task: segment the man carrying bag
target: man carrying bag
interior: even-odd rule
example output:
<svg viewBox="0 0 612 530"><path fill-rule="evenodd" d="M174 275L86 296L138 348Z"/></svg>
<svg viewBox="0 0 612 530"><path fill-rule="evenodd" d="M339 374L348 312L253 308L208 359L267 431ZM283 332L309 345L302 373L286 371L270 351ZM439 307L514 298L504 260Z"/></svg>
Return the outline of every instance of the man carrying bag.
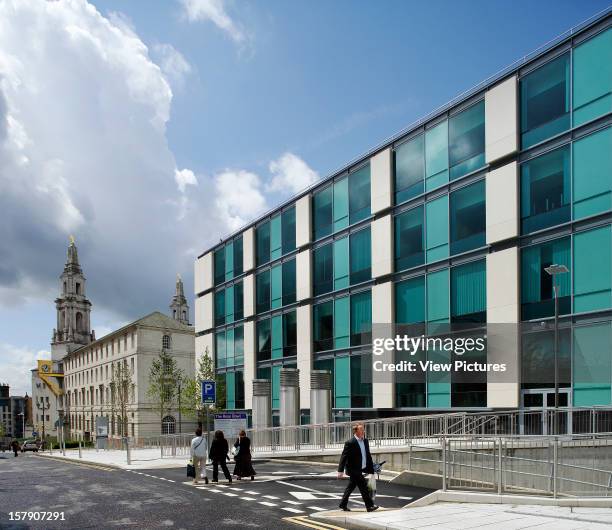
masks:
<svg viewBox="0 0 612 530"><path fill-rule="evenodd" d="M374 511L379 508L373 501L368 490L368 485L363 473L374 474L374 467L368 441L365 437L365 430L363 424L358 423L353 426L353 431L354 435L350 440L346 441L344 447L338 467L338 479L343 478L345 471L349 478L349 482L340 503L339 507L344 511L351 511L348 507L348 502L350 495L356 487L358 487L368 512Z"/></svg>

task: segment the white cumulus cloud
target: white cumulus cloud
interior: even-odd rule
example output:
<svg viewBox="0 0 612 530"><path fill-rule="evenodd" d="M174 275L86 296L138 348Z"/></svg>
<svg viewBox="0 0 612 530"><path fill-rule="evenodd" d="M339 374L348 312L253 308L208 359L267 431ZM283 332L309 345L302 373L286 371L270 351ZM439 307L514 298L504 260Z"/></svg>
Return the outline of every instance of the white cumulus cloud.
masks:
<svg viewBox="0 0 612 530"><path fill-rule="evenodd" d="M272 176L270 181L267 187L268 191L297 193L309 186L319 179L318 173L309 167L304 160L292 153L288 152L269 164L269 169Z"/></svg>
<svg viewBox="0 0 612 530"><path fill-rule="evenodd" d="M182 54L171 45L167 44L155 44L152 48L154 57L159 65L163 73L170 83L173 88L178 89L183 87L187 77L192 72L192 67Z"/></svg>
<svg viewBox="0 0 612 530"><path fill-rule="evenodd" d="M205 21L209 21L228 34L236 43L241 44L245 42L247 37L245 33L241 28L228 14L225 8L225 2L222 0L180 0L182 5L183 11L188 21L192 22Z"/></svg>
<svg viewBox="0 0 612 530"><path fill-rule="evenodd" d="M217 196L216 205L222 216L226 218L231 230L236 230L266 210L267 206L266 200L261 191L262 186L261 179L254 173L243 170L226 170L215 176L215 181Z"/></svg>
<svg viewBox="0 0 612 530"><path fill-rule="evenodd" d="M185 193L186 186L190 185L194 186L198 186L198 181L196 176L192 170L188 169L183 169L181 170L175 169L175 179L178 188L181 193Z"/></svg>
<svg viewBox="0 0 612 530"><path fill-rule="evenodd" d="M41 350L37 351L27 347L19 347L8 343L0 342L0 366L2 366L2 375L0 375L0 383L7 383L10 387L10 395L32 395L31 382L31 369L36 367L36 361L40 359L50 359L51 355L49 351Z"/></svg>

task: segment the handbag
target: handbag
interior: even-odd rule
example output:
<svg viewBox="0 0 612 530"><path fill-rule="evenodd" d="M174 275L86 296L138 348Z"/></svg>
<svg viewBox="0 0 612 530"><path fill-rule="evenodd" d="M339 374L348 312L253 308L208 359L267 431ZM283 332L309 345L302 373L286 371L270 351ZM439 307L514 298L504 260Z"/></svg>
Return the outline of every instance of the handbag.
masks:
<svg viewBox="0 0 612 530"><path fill-rule="evenodd" d="M195 475L196 475L195 471L195 467L190 461L187 465L187 477L194 478L195 480Z"/></svg>

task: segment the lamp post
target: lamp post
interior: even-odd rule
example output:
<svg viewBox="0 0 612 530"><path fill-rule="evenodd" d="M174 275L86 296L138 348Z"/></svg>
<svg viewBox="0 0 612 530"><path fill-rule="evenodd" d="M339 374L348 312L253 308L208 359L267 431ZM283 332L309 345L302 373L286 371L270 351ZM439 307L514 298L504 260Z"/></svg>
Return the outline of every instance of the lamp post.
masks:
<svg viewBox="0 0 612 530"><path fill-rule="evenodd" d="M559 286L557 282L557 275L568 273L570 271L565 265L553 264L545 268L545 271L553 278L554 306L554 381L555 395L554 403L555 409L553 427L554 431L553 434L558 434L558 418L559 396L558 356L558 314L559 310L558 306L559 290Z"/></svg>

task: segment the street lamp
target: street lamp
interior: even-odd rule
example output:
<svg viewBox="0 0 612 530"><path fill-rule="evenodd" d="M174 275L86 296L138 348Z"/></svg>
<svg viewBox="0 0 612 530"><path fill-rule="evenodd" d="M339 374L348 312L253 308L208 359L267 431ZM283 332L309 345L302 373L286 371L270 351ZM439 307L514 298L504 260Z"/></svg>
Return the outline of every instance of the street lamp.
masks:
<svg viewBox="0 0 612 530"><path fill-rule="evenodd" d="M554 434L558 434L558 418L559 396L558 358L558 314L559 310L558 306L559 288L557 281L557 275L568 273L570 271L565 265L553 264L543 269L553 278L554 306L554 375L555 397L554 404L555 408L554 425Z"/></svg>

